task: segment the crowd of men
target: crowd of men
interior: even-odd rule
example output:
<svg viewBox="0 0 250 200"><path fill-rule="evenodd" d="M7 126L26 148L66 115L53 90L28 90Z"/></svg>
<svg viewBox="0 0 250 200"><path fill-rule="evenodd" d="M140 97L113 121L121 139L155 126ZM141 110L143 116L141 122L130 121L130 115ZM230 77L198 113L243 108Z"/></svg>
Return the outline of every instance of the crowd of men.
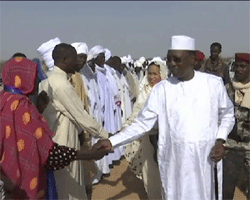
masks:
<svg viewBox="0 0 250 200"><path fill-rule="evenodd" d="M52 39L44 43L37 49L40 59L32 59L37 65L37 74L40 82L36 92L30 99L42 114L54 134L53 141L59 145L78 150L85 149L91 149L97 151L105 150L110 152L98 160L73 161L62 169L54 171L54 175L56 182L58 199L91 199L92 184L98 184L104 174L109 174L111 164L125 156L131 168L143 181L149 199L232 199L241 173L245 169L244 190L250 199L250 75L250 53L236 53L232 77L228 65L223 62L221 57L222 47L220 43L215 42L210 45L210 55L205 61L205 55L195 48L195 40L187 36L178 36L171 37L170 47L165 58L155 57L151 59L140 58L134 61L130 55L121 57L111 54L110 50L99 45L93 47L89 50L86 43L80 42L69 44L64 43L58 38ZM149 153L152 159L148 157L141 161L141 153L150 147L152 147ZM16 53L12 58L27 57L21 53ZM150 163L154 165L156 170L152 171ZM145 135L150 142L146 143L144 139ZM131 164L136 161L140 160L139 164Z"/></svg>

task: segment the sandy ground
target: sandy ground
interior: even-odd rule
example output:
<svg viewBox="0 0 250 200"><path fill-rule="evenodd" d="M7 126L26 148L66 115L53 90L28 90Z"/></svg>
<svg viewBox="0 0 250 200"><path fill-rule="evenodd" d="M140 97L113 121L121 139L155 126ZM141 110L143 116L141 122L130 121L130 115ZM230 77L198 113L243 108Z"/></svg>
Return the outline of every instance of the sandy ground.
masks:
<svg viewBox="0 0 250 200"><path fill-rule="evenodd" d="M126 159L122 158L120 162L118 162L111 168L111 172L109 176L104 176L102 180L98 184L93 186L92 196L91 200L116 200L120 199L135 200L143 200L147 199L147 196L145 191L144 188L142 180L138 179L131 171L127 164ZM237 188L236 187L235 193L234 200L247 200L246 196Z"/></svg>
<svg viewBox="0 0 250 200"><path fill-rule="evenodd" d="M110 176L104 176L102 180L96 185L93 186L92 196L92 200L108 200L127 199L132 200L147 199L147 197L142 180L138 179L131 171L127 163L125 158L123 158L123 159L111 168L111 171Z"/></svg>

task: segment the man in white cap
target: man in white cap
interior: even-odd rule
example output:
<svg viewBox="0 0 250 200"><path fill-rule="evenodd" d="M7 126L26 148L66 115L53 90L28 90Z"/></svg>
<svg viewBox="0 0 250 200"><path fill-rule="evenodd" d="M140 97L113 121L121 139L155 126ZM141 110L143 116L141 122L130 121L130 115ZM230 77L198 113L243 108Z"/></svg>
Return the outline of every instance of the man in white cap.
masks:
<svg viewBox="0 0 250 200"><path fill-rule="evenodd" d="M128 143L140 137L152 128L157 120L159 129L158 151L157 153L158 163L162 185L162 199L171 200L213 200L217 198L216 189L219 189L218 199L222 199L222 182L221 177L222 173L221 160L225 154L225 150L223 144L234 125L234 107L228 96L221 78L201 72L194 71L193 66L195 59L195 52L194 39L186 36L172 36L170 48L167 55L167 64L170 70L173 75L166 80L163 80L152 89L144 107L132 124L114 136L99 142L93 147L98 149L102 148L111 149L120 145ZM214 176L214 166L217 162L218 176ZM216 188L215 182L219 182Z"/></svg>

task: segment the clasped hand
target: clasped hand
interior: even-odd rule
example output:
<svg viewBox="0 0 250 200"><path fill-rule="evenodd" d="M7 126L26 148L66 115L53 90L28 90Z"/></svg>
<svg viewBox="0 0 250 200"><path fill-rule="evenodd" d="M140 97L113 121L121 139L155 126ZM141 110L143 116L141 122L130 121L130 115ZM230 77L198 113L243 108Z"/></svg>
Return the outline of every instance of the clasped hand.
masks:
<svg viewBox="0 0 250 200"><path fill-rule="evenodd" d="M112 152L112 145L109 139L102 139L104 140L99 140L97 143L92 146L92 149L97 150L110 150L108 151Z"/></svg>
<svg viewBox="0 0 250 200"><path fill-rule="evenodd" d="M225 155L225 147L224 147L222 142L216 142L214 146L211 151L210 155L213 162L214 161L216 163L220 161Z"/></svg>

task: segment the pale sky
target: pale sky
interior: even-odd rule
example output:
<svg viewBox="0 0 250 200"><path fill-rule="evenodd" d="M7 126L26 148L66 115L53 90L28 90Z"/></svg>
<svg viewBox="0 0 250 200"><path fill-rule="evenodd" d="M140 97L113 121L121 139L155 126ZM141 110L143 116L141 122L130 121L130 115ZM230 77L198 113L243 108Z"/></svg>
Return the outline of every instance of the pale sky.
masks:
<svg viewBox="0 0 250 200"><path fill-rule="evenodd" d="M250 52L250 1L217 1L188 1L161 1L157 2L153 1L85 1L42 1L38 2L26 1L0 1L0 60L9 59L15 52L23 52L29 58L39 57L37 49L41 44L56 37L60 38L61 41L66 43L81 42L87 43L89 49L96 45L100 45L111 50L112 55L124 56L130 54L133 58L137 58L141 56L150 57L158 56L165 57L169 46L171 35L186 35L195 38L196 44L196 48L204 52L208 58L211 43L219 41L222 45L222 57L234 56L236 52Z"/></svg>

